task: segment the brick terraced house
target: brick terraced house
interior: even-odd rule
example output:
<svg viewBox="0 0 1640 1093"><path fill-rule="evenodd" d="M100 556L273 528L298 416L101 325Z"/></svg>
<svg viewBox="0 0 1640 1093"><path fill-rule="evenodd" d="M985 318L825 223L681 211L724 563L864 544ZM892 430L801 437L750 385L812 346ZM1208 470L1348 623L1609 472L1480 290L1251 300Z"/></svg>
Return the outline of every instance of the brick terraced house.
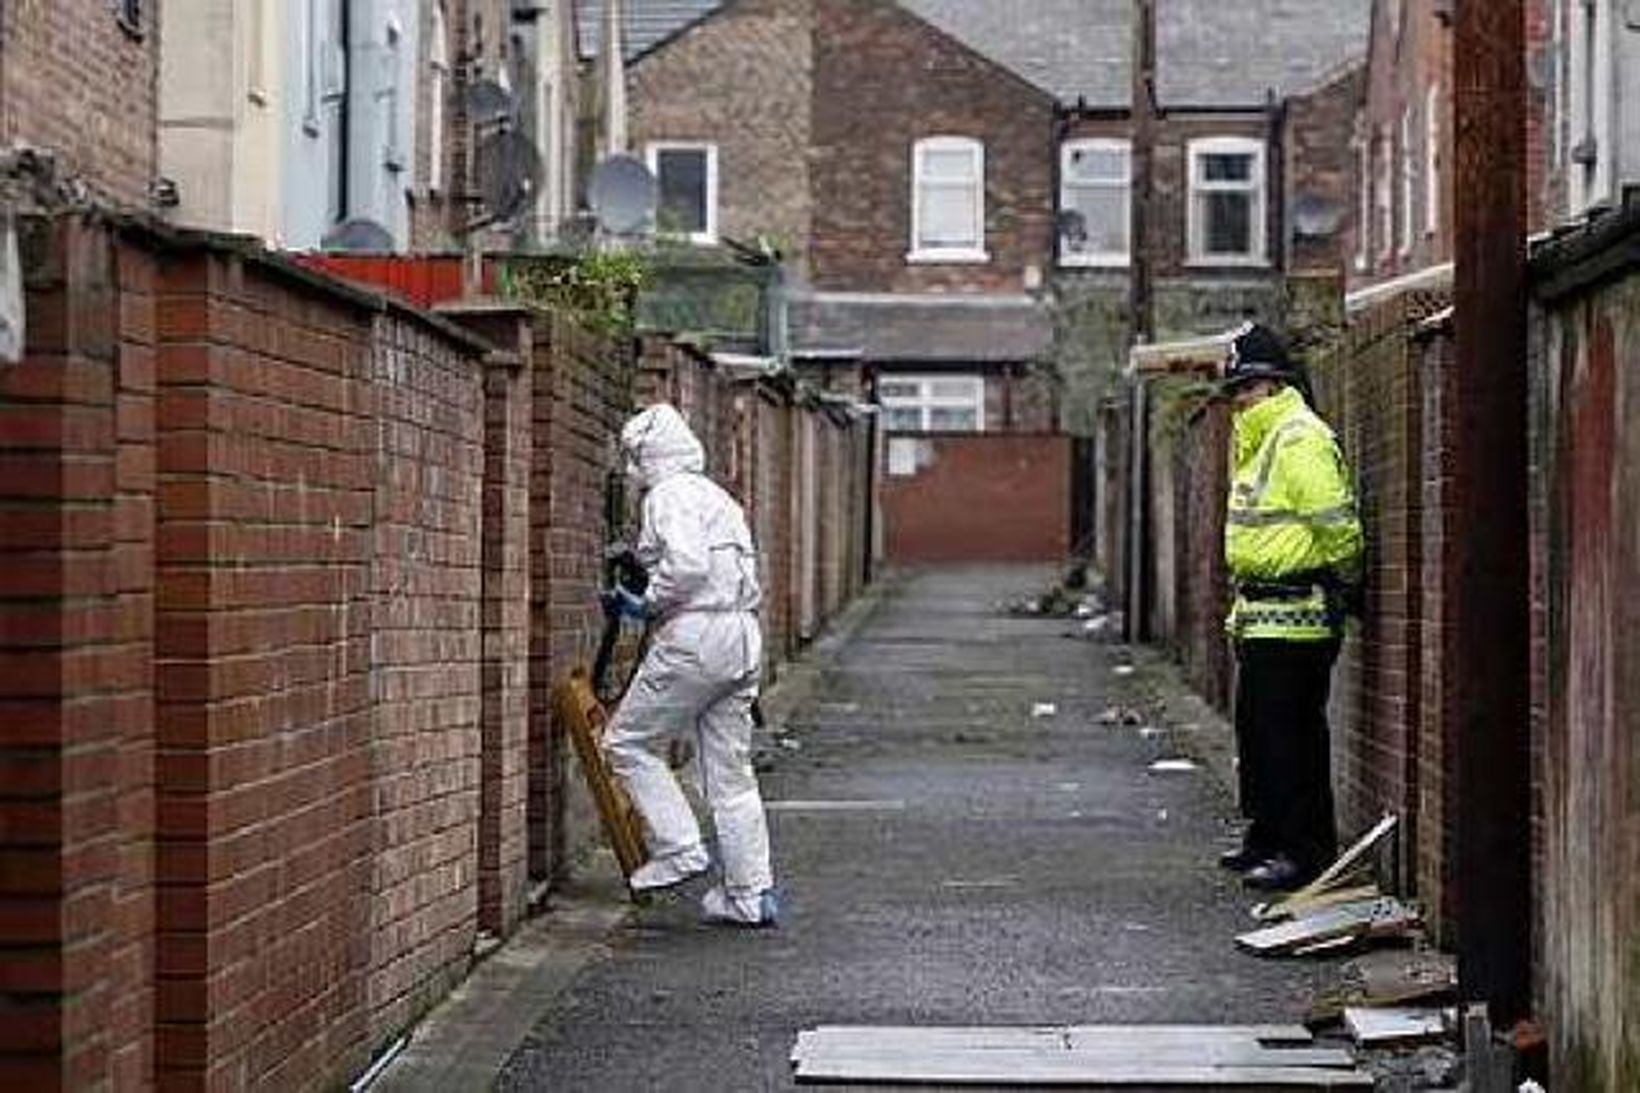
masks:
<svg viewBox="0 0 1640 1093"><path fill-rule="evenodd" d="M898 0L632 0L624 6L631 143L655 167L675 231L701 245L766 237L791 258L800 276L791 304L792 353L802 364L868 366L892 431L1092 430L1099 393L1135 334L1131 279L1141 263L1147 271L1151 337L1213 333L1247 314L1278 314L1290 271L1336 268L1350 193L1349 134L1367 40L1367 0L1229 5L1185 0L1157 4L1149 185L1136 174L1138 114L1133 108L1134 6L1126 0ZM581 0L582 56L598 53L600 0Z"/></svg>

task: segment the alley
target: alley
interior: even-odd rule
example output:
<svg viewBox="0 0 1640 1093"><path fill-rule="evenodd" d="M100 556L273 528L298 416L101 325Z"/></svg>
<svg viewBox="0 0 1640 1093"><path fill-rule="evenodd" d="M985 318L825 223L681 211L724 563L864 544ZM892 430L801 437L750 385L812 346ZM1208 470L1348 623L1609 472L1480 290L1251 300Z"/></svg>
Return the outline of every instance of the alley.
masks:
<svg viewBox="0 0 1640 1093"><path fill-rule="evenodd" d="M1044 569L937 569L887 580L861 626L831 654L819 686L786 717L764 776L786 913L779 931L738 934L696 925L693 899L676 897L638 912L614 933L607 957L592 963L550 1009L501 1077L502 1089L743 1090L790 1087L788 1054L798 1030L820 1023L1025 1023L1291 1021L1299 1017L1328 964L1263 962L1235 951L1230 938L1246 922L1240 886L1212 862L1230 838L1231 797L1205 770L1153 774L1150 763L1179 751L1147 672L1126 672L1124 647L1069 639L1074 622L1004 616L998 603L1039 590L1052 578ZM1111 706L1134 706L1145 714L1141 726L1100 723Z"/></svg>

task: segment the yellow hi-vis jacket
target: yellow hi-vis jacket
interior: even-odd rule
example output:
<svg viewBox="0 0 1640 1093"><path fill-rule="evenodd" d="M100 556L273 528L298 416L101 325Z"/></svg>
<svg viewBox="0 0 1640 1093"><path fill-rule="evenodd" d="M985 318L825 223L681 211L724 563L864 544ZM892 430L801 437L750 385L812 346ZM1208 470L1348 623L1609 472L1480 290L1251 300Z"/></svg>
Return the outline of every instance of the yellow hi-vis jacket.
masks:
<svg viewBox="0 0 1640 1093"><path fill-rule="evenodd" d="M1343 613L1338 588L1358 581L1364 544L1352 486L1334 433L1293 388L1286 388L1235 415L1231 445L1231 479L1226 528L1226 559L1237 595L1225 626L1236 639L1327 640L1342 633Z"/></svg>

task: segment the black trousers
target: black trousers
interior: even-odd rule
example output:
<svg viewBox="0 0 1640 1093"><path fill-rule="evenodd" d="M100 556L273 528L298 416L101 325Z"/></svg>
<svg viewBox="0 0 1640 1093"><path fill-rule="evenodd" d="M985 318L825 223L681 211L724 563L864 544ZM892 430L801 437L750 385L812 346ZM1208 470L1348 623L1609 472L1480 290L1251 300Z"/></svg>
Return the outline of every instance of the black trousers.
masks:
<svg viewBox="0 0 1640 1093"><path fill-rule="evenodd" d="M1241 810L1251 822L1245 841L1248 848L1264 855L1284 854L1309 871L1325 868L1336 854L1336 834L1330 765L1330 735L1326 715L1332 668L1340 647L1337 641L1308 642L1255 639L1236 643L1238 667L1235 702Z"/></svg>

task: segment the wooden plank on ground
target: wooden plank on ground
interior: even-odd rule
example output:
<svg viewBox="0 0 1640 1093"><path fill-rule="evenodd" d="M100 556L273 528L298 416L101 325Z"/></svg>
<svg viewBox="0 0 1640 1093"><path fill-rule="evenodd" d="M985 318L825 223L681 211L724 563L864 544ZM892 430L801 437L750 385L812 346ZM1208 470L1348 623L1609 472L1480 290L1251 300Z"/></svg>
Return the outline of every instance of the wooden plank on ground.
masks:
<svg viewBox="0 0 1640 1093"><path fill-rule="evenodd" d="M1410 1043L1441 1038L1449 1033L1448 1023L1441 1010L1422 1008L1393 1008L1347 1007L1344 1011L1344 1023L1356 1043L1365 1046L1374 1046Z"/></svg>
<svg viewBox="0 0 1640 1093"><path fill-rule="evenodd" d="M1305 1046L1313 1043L1312 1034L1301 1025L1202 1026L1180 1025L1086 1025L1082 1026L823 1026L799 1033L792 1055L794 1060L817 1049L891 1046L952 1050L964 1048L976 1050L1023 1049L1095 1050L1105 1046L1160 1051L1175 1047L1199 1050L1205 1045L1229 1045L1249 1049L1276 1048L1280 1045Z"/></svg>
<svg viewBox="0 0 1640 1093"><path fill-rule="evenodd" d="M556 715L566 727L574 745L581 769L600 816L605 833L624 875L629 876L646 859L640 822L632 805L610 769L604 756L602 744L608 721L607 713L595 694L586 669L578 669L554 689L553 704Z"/></svg>
<svg viewBox="0 0 1640 1093"><path fill-rule="evenodd" d="M1252 917L1260 921L1272 923L1307 915L1327 907L1370 900L1380 898L1383 894L1376 884L1366 884L1331 890L1313 895L1298 901L1289 898L1271 902L1256 904L1251 910Z"/></svg>
<svg viewBox="0 0 1640 1093"><path fill-rule="evenodd" d="M1372 1088L1371 1074L1355 1069L1291 1066L1226 1066L1150 1063L1136 1057L1123 1061L1082 1057L1070 1052L1001 1051L958 1053L942 1051L906 1052L897 1057L835 1054L807 1057L799 1063L795 1078L801 1083L943 1084L947 1085L1123 1087L1196 1086L1219 1089L1236 1087L1333 1089Z"/></svg>
<svg viewBox="0 0 1640 1093"><path fill-rule="evenodd" d="M1367 856L1398 825L1398 816L1392 813L1386 813L1375 826L1364 835L1309 884L1288 895L1282 902L1297 904L1336 887L1339 881L1352 873L1365 862Z"/></svg>
<svg viewBox="0 0 1640 1093"><path fill-rule="evenodd" d="M1312 915L1239 935L1235 940L1242 948L1263 955L1277 954L1343 937L1362 936L1385 936L1411 929L1421 921L1416 912L1392 897L1324 909Z"/></svg>

